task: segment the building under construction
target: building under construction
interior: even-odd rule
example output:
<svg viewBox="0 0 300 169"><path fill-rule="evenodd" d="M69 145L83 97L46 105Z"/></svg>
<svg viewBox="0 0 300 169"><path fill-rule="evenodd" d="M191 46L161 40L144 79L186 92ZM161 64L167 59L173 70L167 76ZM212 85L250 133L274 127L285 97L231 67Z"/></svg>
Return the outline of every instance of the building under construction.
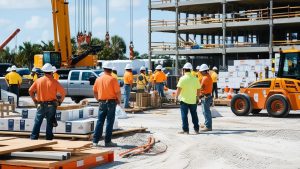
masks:
<svg viewBox="0 0 300 169"><path fill-rule="evenodd" d="M186 58L192 58L194 65L206 62L211 66L225 67L232 64L232 60L247 59L263 59L272 58L274 53L278 52L280 48L284 49L291 48L291 46L300 49L300 0L149 0L149 55L172 55L176 56L176 64L180 56L189 56ZM153 38L153 32L172 34L176 38L165 43ZM174 20L164 18L164 12L168 11L174 13ZM160 18L153 18L152 14L155 10L161 13Z"/></svg>

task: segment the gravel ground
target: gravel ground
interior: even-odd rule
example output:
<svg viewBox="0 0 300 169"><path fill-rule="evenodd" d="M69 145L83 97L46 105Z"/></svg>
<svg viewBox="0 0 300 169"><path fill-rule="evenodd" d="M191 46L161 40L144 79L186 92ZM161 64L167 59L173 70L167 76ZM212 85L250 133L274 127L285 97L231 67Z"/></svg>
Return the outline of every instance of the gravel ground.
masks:
<svg viewBox="0 0 300 169"><path fill-rule="evenodd" d="M223 117L213 118L213 131L205 133L194 134L192 125L190 122L190 135L181 135L177 134L181 129L181 121L179 109L158 110L147 111L140 114L129 114L129 119L119 119L119 126L124 128L143 127L147 127L150 133L139 133L113 139L114 142L118 143L119 147L113 149L115 152L115 162L96 168L137 169L149 169L147 168L160 169L195 169L203 168L226 169L236 169L240 168L255 169L300 169L300 111L291 113L287 118L269 118L265 110L258 115L251 115L247 117L236 117L231 111L229 107L215 107L214 110L220 113ZM161 142L155 147L162 149L166 144L168 148L166 152L158 155L148 154L126 158L121 158L117 155L127 149L145 144L149 135L152 135ZM204 119L199 106L198 113L201 123ZM66 103L71 102L67 97ZM191 122L190 116L189 121Z"/></svg>
<svg viewBox="0 0 300 169"><path fill-rule="evenodd" d="M300 169L300 153L299 149L300 145L300 112L294 112L287 118L274 118L268 117L265 110L259 115L244 117L238 117L231 113L230 108L226 107L216 107L215 110L219 112L223 117L213 118L213 131L196 135L192 131L192 124L190 124L191 131L190 135L180 135L176 133L181 130L181 124L180 113L178 109L158 110L148 111L142 114L131 114L129 119L121 119L119 123L121 127L147 127L151 133L143 134L137 134L126 137L118 137L112 141L119 143L120 147L116 148L115 162L97 168L116 168L120 169L149 168L164 168L180 169L187 168L196 169L200 168L233 169L237 168L258 169L272 168L273 169ZM117 156L117 154L132 146L145 144L149 135L153 135L157 139L168 146L167 152L159 155L144 155L123 159ZM203 121L203 117L200 111L199 114L200 121Z"/></svg>

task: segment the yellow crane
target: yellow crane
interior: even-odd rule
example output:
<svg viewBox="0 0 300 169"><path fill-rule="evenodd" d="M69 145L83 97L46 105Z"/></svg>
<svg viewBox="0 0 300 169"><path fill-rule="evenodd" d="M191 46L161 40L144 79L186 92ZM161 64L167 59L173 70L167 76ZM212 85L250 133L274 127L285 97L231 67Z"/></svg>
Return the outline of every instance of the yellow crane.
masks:
<svg viewBox="0 0 300 169"><path fill-rule="evenodd" d="M54 43L55 51L44 51L43 54L38 54L34 56L34 67L41 68L45 63L49 63L59 68L87 67L93 67L97 65L97 58L96 53L101 50L101 46L88 46L88 49L80 52L80 54L74 55L72 53L72 48L70 30L69 15L69 11L68 7L69 3L67 0L51 0L52 7L52 11L54 34ZM87 2L90 0L86 0L78 3L84 8L89 5L91 8L91 2ZM89 41L91 38L91 34L87 36L89 36ZM84 12L83 16L88 13Z"/></svg>

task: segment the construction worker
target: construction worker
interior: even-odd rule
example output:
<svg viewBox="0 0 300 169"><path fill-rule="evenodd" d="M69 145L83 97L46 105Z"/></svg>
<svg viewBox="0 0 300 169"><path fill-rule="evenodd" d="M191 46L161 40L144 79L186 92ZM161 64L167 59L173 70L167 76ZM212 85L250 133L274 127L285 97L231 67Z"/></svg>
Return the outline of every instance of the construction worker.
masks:
<svg viewBox="0 0 300 169"><path fill-rule="evenodd" d="M200 66L196 68L198 71L197 73L197 77L200 83L201 83L203 75L202 77L202 75L200 71ZM197 68L198 68L199 69L197 69Z"/></svg>
<svg viewBox="0 0 300 169"><path fill-rule="evenodd" d="M36 140L39 138L40 128L44 118L46 118L47 122L46 133L46 140L52 140L53 138L53 125L57 125L54 123L56 122L55 117L57 106L61 104L63 101L65 97L65 92L64 88L60 85L58 81L53 78L53 72L52 65L48 63L46 63L42 68L43 73L44 71L44 76L36 80L33 84L29 89L29 93L33 101L37 107L37 112L35 118L35 123L31 134L31 138L32 140Z"/></svg>
<svg viewBox="0 0 300 169"><path fill-rule="evenodd" d="M202 64L200 67L199 71L200 71L202 75L202 79L200 85L201 85L200 96L202 108L202 110L205 120L203 131L211 131L212 129L212 118L210 108L210 106L212 102L212 97L211 95L213 86L213 82L211 77L209 74L209 68L206 64Z"/></svg>
<svg viewBox="0 0 300 169"><path fill-rule="evenodd" d="M107 147L113 147L117 146L117 144L112 142L111 139L114 121L115 121L115 113L117 104L120 104L121 98L121 91L117 79L112 76L112 67L110 67L107 63L103 65L104 73L103 75L97 78L93 87L94 95L95 99L99 101L99 109L98 118L94 135L93 140L93 146L98 146L99 141L102 136L105 119L107 120L106 124L105 145Z"/></svg>
<svg viewBox="0 0 300 169"><path fill-rule="evenodd" d="M30 75L32 79L33 83L34 82L38 79L37 71L36 73L37 69L34 67L33 66L31 73L31 75Z"/></svg>
<svg viewBox="0 0 300 169"><path fill-rule="evenodd" d="M22 83L22 78L16 71L17 68L14 64L11 68L11 73L10 71L7 75L6 73L5 79L8 86L8 88L9 92L13 93L17 95L17 108L19 105L19 89Z"/></svg>
<svg viewBox="0 0 300 169"><path fill-rule="evenodd" d="M114 68L113 66L111 75L118 80L117 71L115 67Z"/></svg>
<svg viewBox="0 0 300 169"><path fill-rule="evenodd" d="M200 73L199 71L200 67L201 66L197 66L196 69L196 75L197 79Z"/></svg>
<svg viewBox="0 0 300 169"><path fill-rule="evenodd" d="M144 93L146 88L147 88L148 81L146 75L146 69L143 65L140 69L140 74L137 78L137 93Z"/></svg>
<svg viewBox="0 0 300 169"><path fill-rule="evenodd" d="M57 70L55 66L52 67L53 71L53 77L55 80L59 80L59 76L60 77L58 73L57 74Z"/></svg>
<svg viewBox="0 0 300 169"><path fill-rule="evenodd" d="M211 76L213 83L212 97L214 98L218 98L218 85L217 87L218 78L217 69L218 71L217 67L213 67L211 74Z"/></svg>
<svg viewBox="0 0 300 169"><path fill-rule="evenodd" d="M148 84L148 92L150 92L153 86L154 78L154 73L153 75L152 70L148 70L148 74L147 78Z"/></svg>
<svg viewBox="0 0 300 169"><path fill-rule="evenodd" d="M164 83L167 79L167 77L163 71L162 70L162 66L160 65L159 64L156 68L156 73L154 75L154 84L160 96L161 97L165 97L164 92Z"/></svg>
<svg viewBox="0 0 300 169"><path fill-rule="evenodd" d="M178 133L181 134L189 134L188 114L188 110L190 110L191 115L193 124L194 124L194 129L197 134L199 133L199 121L197 113L197 96L200 92L200 83L197 78L192 75L191 72L193 69L193 65L192 67L191 63L186 63L183 68L184 76L181 77L177 85L176 100L178 100L178 96L180 96L180 106L182 122L182 130L184 130Z"/></svg>
<svg viewBox="0 0 300 169"><path fill-rule="evenodd" d="M127 64L125 68L125 71L123 79L124 79L124 87L125 93L124 104L124 108L130 108L129 102L131 89L132 87L133 81L133 77L132 70L133 68L131 64Z"/></svg>
<svg viewBox="0 0 300 169"><path fill-rule="evenodd" d="M197 75L198 71L196 70L197 71L191 70L191 72L192 76L197 77Z"/></svg>

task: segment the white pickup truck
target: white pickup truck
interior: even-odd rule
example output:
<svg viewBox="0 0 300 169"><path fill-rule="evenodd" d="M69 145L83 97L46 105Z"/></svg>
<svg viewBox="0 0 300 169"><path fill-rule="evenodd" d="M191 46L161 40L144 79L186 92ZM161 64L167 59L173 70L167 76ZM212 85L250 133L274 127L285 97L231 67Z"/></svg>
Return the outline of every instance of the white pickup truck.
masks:
<svg viewBox="0 0 300 169"><path fill-rule="evenodd" d="M93 90L93 85L96 78L100 76L98 75L103 71L97 70L71 70L68 75L67 79L65 80L59 80L60 83L64 88L66 92L68 97L72 97L70 98L76 103L78 103L85 98L92 98L94 97Z"/></svg>

